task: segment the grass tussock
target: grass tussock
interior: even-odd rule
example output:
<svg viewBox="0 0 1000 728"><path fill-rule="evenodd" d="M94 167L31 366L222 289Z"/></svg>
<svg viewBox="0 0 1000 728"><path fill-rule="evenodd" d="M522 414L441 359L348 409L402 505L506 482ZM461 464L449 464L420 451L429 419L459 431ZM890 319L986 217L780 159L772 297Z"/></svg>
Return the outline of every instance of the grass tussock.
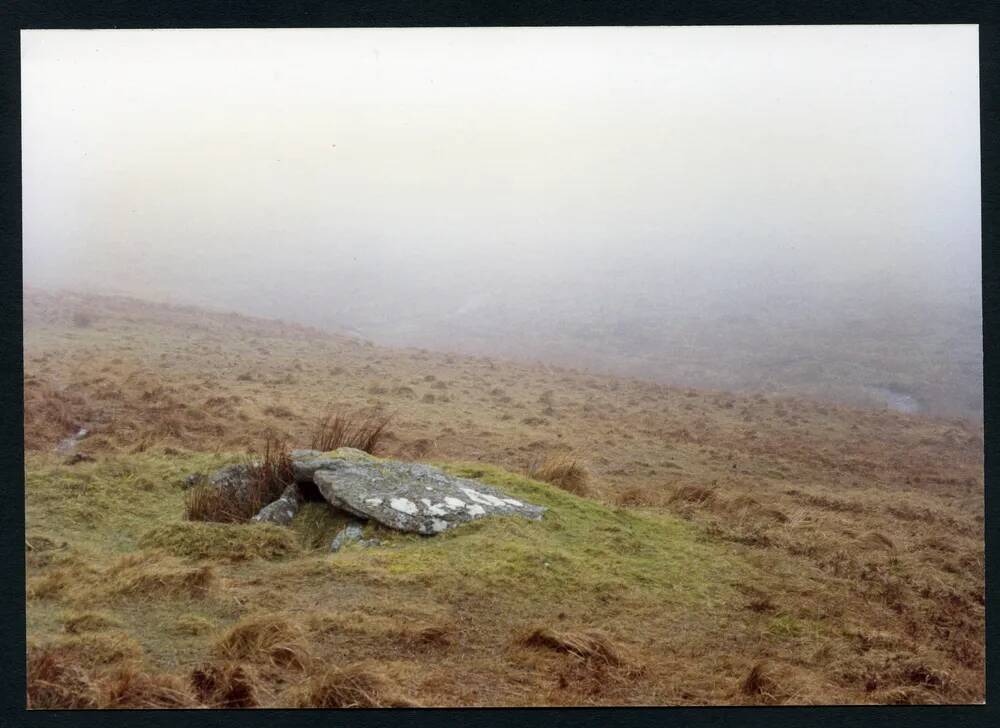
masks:
<svg viewBox="0 0 1000 728"><path fill-rule="evenodd" d="M234 480L241 481L238 486L222 487L208 483L202 483L189 490L185 499L185 517L190 521L202 521L224 523L246 523L266 505L279 498L286 487L295 480L287 444L270 436L266 439L259 457L252 451L246 456L242 474L234 475Z"/></svg>
<svg viewBox="0 0 1000 728"><path fill-rule="evenodd" d="M78 663L68 659L57 650L50 648L28 647L26 677L27 689L27 709L92 709L100 707L100 698L99 691L86 670Z"/></svg>
<svg viewBox="0 0 1000 728"><path fill-rule="evenodd" d="M84 393L70 389L62 388L46 380L25 381L24 392L24 413L25 449L49 449L55 446L64 438L74 433L85 423L91 422L94 417L94 408Z"/></svg>
<svg viewBox="0 0 1000 728"><path fill-rule="evenodd" d="M143 534L139 543L140 547L161 549L172 555L192 559L204 559L237 562L255 559L274 560L287 557L300 551L298 542L291 530L268 524L241 524L219 523L179 522L157 527Z"/></svg>
<svg viewBox="0 0 1000 728"><path fill-rule="evenodd" d="M548 457L542 462L529 468L529 477L552 484L569 492L581 496L589 496L592 492L590 485L590 474L585 465L575 458L564 455L556 455Z"/></svg>
<svg viewBox="0 0 1000 728"><path fill-rule="evenodd" d="M895 549L895 543L888 537L882 533L875 531L869 531L861 538L862 542L877 548L887 549L891 551Z"/></svg>
<svg viewBox="0 0 1000 728"><path fill-rule="evenodd" d="M221 659L236 662L245 661L270 664L291 669L305 669L311 662L311 657L303 639L304 631L296 624L279 615L263 615L244 619L231 628L215 645L214 654Z"/></svg>
<svg viewBox="0 0 1000 728"><path fill-rule="evenodd" d="M434 624L418 624L404 630L402 635L404 640L415 646L430 646L443 647L452 644L452 634L450 629L444 625Z"/></svg>
<svg viewBox="0 0 1000 728"><path fill-rule="evenodd" d="M100 632L120 626L120 623L112 617L98 612L86 612L82 613L68 615L64 621L64 631L69 634L77 635L92 632Z"/></svg>
<svg viewBox="0 0 1000 728"><path fill-rule="evenodd" d="M763 662L758 662L753 665L748 673L740 683L738 687L738 692L747 701L754 704L775 704L781 701L782 697L777 680L769 666Z"/></svg>
<svg viewBox="0 0 1000 728"><path fill-rule="evenodd" d="M27 708L32 709L144 709L197 707L197 702L189 689L175 676L162 673L150 673L142 668L138 658L141 653L130 649L127 654L99 651L100 659L89 653L85 645L63 642L41 647L34 645L29 646L27 656Z"/></svg>
<svg viewBox="0 0 1000 728"><path fill-rule="evenodd" d="M696 505L706 505L715 502L718 496L715 488L697 485L683 485L675 490L670 497L670 502L679 503L684 503Z"/></svg>
<svg viewBox="0 0 1000 728"><path fill-rule="evenodd" d="M530 647L541 647L572 655L586 661L597 661L613 666L625 666L628 661L622 649L604 632L597 630L589 630L577 632L569 631L556 631L546 627L539 627L531 630L520 639L522 645Z"/></svg>
<svg viewBox="0 0 1000 728"><path fill-rule="evenodd" d="M259 458L252 451L246 461L248 484L245 508L248 518L253 516L264 506L279 498L287 486L294 482L294 474L287 443L268 435Z"/></svg>
<svg viewBox="0 0 1000 728"><path fill-rule="evenodd" d="M206 634L214 630L216 626L214 622L202 616L195 614L182 614L174 620L172 627L172 631L179 634L193 636Z"/></svg>
<svg viewBox="0 0 1000 728"><path fill-rule="evenodd" d="M234 504L228 494L211 485L205 484L199 484L192 488L185 497L185 516L189 521L230 522L239 522L247 520L243 515L242 509Z"/></svg>
<svg viewBox="0 0 1000 728"><path fill-rule="evenodd" d="M99 707L105 709L171 709L197 707L198 704L189 688L178 677L163 673L151 673L133 665L121 665L101 677L98 686L100 697Z"/></svg>
<svg viewBox="0 0 1000 728"><path fill-rule="evenodd" d="M26 592L28 599L58 599L70 589L74 582L73 574L67 569L56 569L35 578L29 579Z"/></svg>
<svg viewBox="0 0 1000 728"><path fill-rule="evenodd" d="M336 413L327 416L318 422L312 438L310 447L315 450L326 452L345 447L361 450L370 454L374 454L387 433L387 428L392 419L392 415L382 416L372 414L365 416L353 416Z"/></svg>
<svg viewBox="0 0 1000 728"><path fill-rule="evenodd" d="M194 668L191 673L190 682L201 703L211 708L251 708L260 705L259 690L259 680L251 665L229 662L207 664Z"/></svg>
<svg viewBox="0 0 1000 728"><path fill-rule="evenodd" d="M133 661L141 658L143 652L139 643L125 633L118 632L90 633L57 638L46 645L44 649L65 662L91 668L111 665L125 661Z"/></svg>
<svg viewBox="0 0 1000 728"><path fill-rule="evenodd" d="M420 707L418 703L401 695L395 685L382 673L363 665L355 665L344 668L333 668L312 677L304 684L292 691L289 697L292 707L301 708L393 708Z"/></svg>
<svg viewBox="0 0 1000 728"><path fill-rule="evenodd" d="M150 599L170 597L204 598L215 582L215 569L209 564L192 566L166 559L158 552L140 552L122 557L102 574L101 587L113 594Z"/></svg>

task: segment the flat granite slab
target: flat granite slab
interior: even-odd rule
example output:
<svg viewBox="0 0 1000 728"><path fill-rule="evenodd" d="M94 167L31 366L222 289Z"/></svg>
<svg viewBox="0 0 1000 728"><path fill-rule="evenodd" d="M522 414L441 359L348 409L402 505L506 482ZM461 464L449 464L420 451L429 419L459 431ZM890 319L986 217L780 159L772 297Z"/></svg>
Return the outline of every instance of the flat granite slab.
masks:
<svg viewBox="0 0 1000 728"><path fill-rule="evenodd" d="M489 516L516 516L539 521L546 509L511 497L498 489L473 480L452 476L437 468L422 464L380 459L350 447L330 452L298 450L290 452L295 479L277 500L263 507L252 521L287 525L292 521L304 496L300 486L313 483L322 497L335 507L361 518L369 519L396 530L432 535L466 522ZM208 483L232 497L239 497L249 485L249 470L246 464L234 464L218 470L207 479Z"/></svg>
<svg viewBox="0 0 1000 728"><path fill-rule="evenodd" d="M518 516L539 521L546 509L511 497L499 490L476 481L449 475L437 468L423 464L378 460L353 456L341 458L325 455L314 458L323 462L312 473L312 479L320 492L332 505L363 518L370 519L397 530L432 535L466 522L489 516Z"/></svg>

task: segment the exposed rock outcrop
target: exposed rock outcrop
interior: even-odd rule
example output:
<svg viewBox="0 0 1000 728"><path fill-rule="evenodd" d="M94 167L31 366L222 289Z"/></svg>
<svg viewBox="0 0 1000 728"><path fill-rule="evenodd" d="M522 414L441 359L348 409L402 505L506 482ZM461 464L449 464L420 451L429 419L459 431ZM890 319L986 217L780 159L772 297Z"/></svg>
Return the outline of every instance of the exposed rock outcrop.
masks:
<svg viewBox="0 0 1000 728"><path fill-rule="evenodd" d="M330 458L313 475L313 481L324 498L335 506L362 518L371 519L395 530L432 535L465 522L492 515L523 517L539 521L545 509L510 497L498 490L478 482L449 475L438 469L422 464L355 458Z"/></svg>
<svg viewBox="0 0 1000 728"><path fill-rule="evenodd" d="M235 498L246 497L247 491L250 484L250 465L242 463L227 465L208 477L208 484L219 489L229 496Z"/></svg>
<svg viewBox="0 0 1000 728"><path fill-rule="evenodd" d="M253 518L253 522L266 522L278 525L289 525L296 514L303 499L302 495L297 484L293 483L286 488L278 499L263 507Z"/></svg>
<svg viewBox="0 0 1000 728"><path fill-rule="evenodd" d="M252 520L285 525L291 522L305 496L303 489L310 490L310 498L320 496L335 507L361 519L374 521L394 530L433 535L467 522L490 516L511 516L540 520L546 509L509 496L498 489L473 480L452 476L437 468L422 464L378 459L358 450L344 448L329 453L307 450L293 450L291 456L295 482L287 487L280 498L261 509ZM231 497L238 498L244 495L248 482L248 470L245 464L234 464L221 469L207 479L210 484L225 491ZM347 542L360 539L360 533L348 526L334 538L333 551Z"/></svg>

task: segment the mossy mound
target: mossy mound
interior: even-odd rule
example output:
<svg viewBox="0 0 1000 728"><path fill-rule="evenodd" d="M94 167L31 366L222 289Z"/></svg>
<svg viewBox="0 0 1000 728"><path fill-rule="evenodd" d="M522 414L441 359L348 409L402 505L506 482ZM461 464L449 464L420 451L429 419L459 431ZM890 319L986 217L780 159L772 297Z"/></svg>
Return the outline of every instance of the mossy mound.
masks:
<svg viewBox="0 0 1000 728"><path fill-rule="evenodd" d="M254 559L276 560L295 554L301 549L295 534L285 528L266 524L234 524L195 522L179 522L160 526L146 532L140 539L140 545L145 548L159 548L173 555L185 558L234 561L244 561Z"/></svg>

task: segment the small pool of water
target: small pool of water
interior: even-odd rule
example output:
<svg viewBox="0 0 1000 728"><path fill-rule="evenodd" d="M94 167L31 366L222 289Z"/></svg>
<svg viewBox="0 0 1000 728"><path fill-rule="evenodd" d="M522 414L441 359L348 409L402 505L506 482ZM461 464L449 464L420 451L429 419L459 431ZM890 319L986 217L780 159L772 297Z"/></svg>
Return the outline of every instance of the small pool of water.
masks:
<svg viewBox="0 0 1000 728"><path fill-rule="evenodd" d="M870 386L866 388L868 392L876 396L887 405L890 409L904 413L919 413L923 409L921 403L914 396L890 388L877 386Z"/></svg>

